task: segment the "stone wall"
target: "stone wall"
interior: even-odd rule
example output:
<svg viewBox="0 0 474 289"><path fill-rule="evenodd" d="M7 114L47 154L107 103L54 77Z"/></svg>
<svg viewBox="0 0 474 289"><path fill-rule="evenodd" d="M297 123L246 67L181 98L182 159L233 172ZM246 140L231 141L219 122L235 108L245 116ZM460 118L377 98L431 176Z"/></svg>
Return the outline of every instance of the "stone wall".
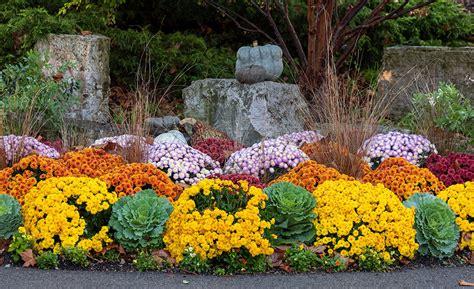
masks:
<svg viewBox="0 0 474 289"><path fill-rule="evenodd" d="M435 90L438 83L441 81L454 83L459 90L474 103L474 47L462 47L458 48L442 47L428 47L398 46L386 48L384 52L383 65L383 72L379 81L379 87L378 91L379 95L383 95L387 94L395 99L391 110L392 116L397 118L403 115L409 107L409 101L412 95L417 92L427 92Z"/></svg>
<svg viewBox="0 0 474 289"><path fill-rule="evenodd" d="M68 63L72 64L71 69L68 69L64 75L65 78L72 78L79 82L80 88L78 91L78 96L80 103L78 107L72 108L67 117L78 121L82 120L102 123L106 123L109 119L108 96L110 86L109 63L110 39L104 36L98 35L61 35L51 34L45 39L40 41L36 44L35 48L47 58L49 62L55 70L60 67Z"/></svg>

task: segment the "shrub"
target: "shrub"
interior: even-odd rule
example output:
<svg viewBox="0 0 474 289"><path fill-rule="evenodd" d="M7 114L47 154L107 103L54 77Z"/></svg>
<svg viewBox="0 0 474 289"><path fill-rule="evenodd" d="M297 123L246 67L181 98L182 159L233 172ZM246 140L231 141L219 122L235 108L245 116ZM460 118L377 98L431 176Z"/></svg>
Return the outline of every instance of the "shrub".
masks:
<svg viewBox="0 0 474 289"><path fill-rule="evenodd" d="M247 181L241 181L236 184L230 181L215 179L206 179L189 188L185 189L177 201L173 204L174 209L167 223L167 229L163 238L167 249L178 262L182 262L186 248L192 247L195 253L203 260L207 259L211 260L225 252L234 252L244 248L248 250L251 256L268 255L274 253L269 241L263 237L264 231L270 227L270 222L262 220L260 216L260 209L264 207L267 196L259 189L255 187L249 187Z"/></svg>
<svg viewBox="0 0 474 289"><path fill-rule="evenodd" d="M439 193L437 196L446 202L454 212L456 215L456 224L458 225L461 232L460 244L459 245L461 249L468 248L472 251L474 250L474 238L472 237L474 233L474 182L468 182L451 186Z"/></svg>
<svg viewBox="0 0 474 289"><path fill-rule="evenodd" d="M267 233L276 235L276 239L271 242L275 245L294 245L298 243L307 243L314 240L315 232L313 221L316 217L313 210L316 205L316 201L310 192L303 188L287 182L283 182L274 184L264 189L264 193L268 195L268 200L262 214L269 220L274 218L275 222Z"/></svg>
<svg viewBox="0 0 474 289"><path fill-rule="evenodd" d="M455 215L451 208L442 200L430 194L422 193L416 193L408 199L403 202L404 206L408 208L415 207L415 219L416 239L419 246L418 252L424 256L429 255L440 259L450 257L454 254L458 242L459 234L459 229L455 222Z"/></svg>
<svg viewBox="0 0 474 289"><path fill-rule="evenodd" d="M278 178L270 183L271 184L282 182L289 182L295 185L302 187L311 192L315 190L319 185L328 180L353 180L353 178L340 173L336 170L317 163L314 161L306 161L301 163L296 167L287 173Z"/></svg>
<svg viewBox="0 0 474 289"><path fill-rule="evenodd" d="M11 168L7 168L1 171L0 172L0 191L4 192L16 198L22 204L24 204L24 198L31 188L35 186L40 181L55 177L60 177L69 175L70 173L66 167L62 165L62 163L54 159L46 157L32 155L21 159L18 163L14 164Z"/></svg>
<svg viewBox="0 0 474 289"><path fill-rule="evenodd" d="M257 143L248 148L245 148L234 153L230 157L227 161L224 168L224 172L228 174L240 174L242 173L252 175L260 178L264 183L272 180L286 172L290 169L295 167L300 163L308 159L308 157L300 150L295 146L273 139L258 143Z"/></svg>
<svg viewBox="0 0 474 289"><path fill-rule="evenodd" d="M403 158L390 158L383 161L381 165L375 170L369 173L362 178L363 182L369 182L373 184L382 184L387 188L396 193L400 199L407 199L417 192L431 192L436 194L445 188L444 184L426 168L419 168Z"/></svg>
<svg viewBox="0 0 474 289"><path fill-rule="evenodd" d="M97 252L102 251L103 245L113 242L107 233L109 229L107 224L112 204L117 201L116 193L109 193L105 183L99 180L85 177L61 177L59 178L52 178L39 182L25 197L25 204L23 208L24 220L26 232L34 238L34 248L40 252L44 250L52 249L57 253L61 252L61 248L77 247L87 251L93 250Z"/></svg>
<svg viewBox="0 0 474 289"><path fill-rule="evenodd" d="M133 261L133 264L136 269L141 272L148 271L152 271L158 269L159 266L157 262L149 252L145 251L140 251L137 256Z"/></svg>
<svg viewBox="0 0 474 289"><path fill-rule="evenodd" d="M470 181L474 180L474 155L466 153L450 153L445 157L437 154L433 154L428 157L426 161L426 167L443 182L446 186L450 186L456 184L461 184Z"/></svg>
<svg viewBox="0 0 474 289"><path fill-rule="evenodd" d="M208 155L214 160L218 162L223 165L229 156L233 153L243 148L243 146L229 139L222 139L211 138L198 142L191 147L198 150L203 153Z"/></svg>
<svg viewBox="0 0 474 289"><path fill-rule="evenodd" d="M210 175L217 173L222 173L218 162L214 161L211 157L200 152L185 144L179 143L161 143L157 144L151 145L147 154L149 159L147 161L162 170L175 182L190 185L194 184Z"/></svg>
<svg viewBox="0 0 474 289"><path fill-rule="evenodd" d="M61 160L74 176L79 177L92 177L92 178L101 176L110 172L117 167L124 164L123 158L117 155L110 154L101 149L87 148L82 150L69 152L65 154L61 157Z"/></svg>
<svg viewBox="0 0 474 289"><path fill-rule="evenodd" d="M385 263L402 257L413 258L418 247L415 239L416 231L413 227L415 220L415 213L414 209L405 208L395 194L381 185L364 184L356 181L337 180L339 181L327 181L317 187L313 194L317 201L315 212L318 216L315 221L316 239L314 246L327 246L327 254L332 255L338 253L344 257L355 258L364 253L365 248L370 247L379 253L383 254Z"/></svg>
<svg viewBox="0 0 474 289"><path fill-rule="evenodd" d="M63 248L62 253L62 254L66 260L70 261L72 264L77 265L83 267L87 267L91 264L90 263L87 256L87 252L84 250L80 248L74 247L70 247L72 248Z"/></svg>
<svg viewBox="0 0 474 289"><path fill-rule="evenodd" d="M22 224L21 207L17 200L13 197L4 194L0 194L0 240L6 240L12 237L18 229L21 224Z"/></svg>
<svg viewBox="0 0 474 289"><path fill-rule="evenodd" d="M427 139L420 135L400 133L401 132L390 132L385 134L378 134L365 141L361 149L366 153L365 159L372 169L376 169L385 159L392 157L401 157L413 164L417 166L421 166L424 164L424 160L432 153L437 153L435 146Z"/></svg>
<svg viewBox="0 0 474 289"><path fill-rule="evenodd" d="M253 186L262 189L266 188L266 184L262 183L258 178L247 174L216 174L206 177L209 179L215 179L228 180L234 182L232 183L237 183L240 181L247 181L249 186Z"/></svg>
<svg viewBox="0 0 474 289"><path fill-rule="evenodd" d="M145 190L135 194L134 196L128 196L121 198L113 205L112 214L109 224L114 230L114 237L116 241L126 249L131 251L142 248L157 248L162 247L162 235L165 229L165 224L173 208L169 201L163 197L158 197L156 193L152 190Z"/></svg>
<svg viewBox="0 0 474 289"><path fill-rule="evenodd" d="M59 265L59 260L58 255L51 251L46 251L37 256L36 258L36 262L39 268L44 270L57 268Z"/></svg>
<svg viewBox="0 0 474 289"><path fill-rule="evenodd" d="M167 197L171 200L176 199L181 191L180 187L176 186L166 174L151 164L147 164L131 163L133 164L128 164L117 167L107 174L100 177L100 179L104 181L111 192L116 192L119 198L128 195L132 195L142 190L151 189L155 191L158 196L163 196Z"/></svg>

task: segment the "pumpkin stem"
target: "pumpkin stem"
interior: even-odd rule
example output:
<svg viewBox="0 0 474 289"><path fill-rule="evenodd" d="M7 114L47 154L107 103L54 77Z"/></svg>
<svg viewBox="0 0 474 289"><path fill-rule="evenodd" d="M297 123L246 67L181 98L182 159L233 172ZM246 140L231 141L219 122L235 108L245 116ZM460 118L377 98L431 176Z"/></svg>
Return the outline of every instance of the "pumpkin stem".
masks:
<svg viewBox="0 0 474 289"><path fill-rule="evenodd" d="M256 40L254 40L252 45L253 47L257 47L258 45L258 41Z"/></svg>

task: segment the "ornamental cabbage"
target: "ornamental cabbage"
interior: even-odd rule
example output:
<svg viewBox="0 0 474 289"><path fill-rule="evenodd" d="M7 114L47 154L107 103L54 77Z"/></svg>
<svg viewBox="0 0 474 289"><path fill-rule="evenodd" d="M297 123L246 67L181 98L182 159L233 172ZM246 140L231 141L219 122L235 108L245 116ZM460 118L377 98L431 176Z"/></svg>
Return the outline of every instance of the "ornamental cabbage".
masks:
<svg viewBox="0 0 474 289"><path fill-rule="evenodd" d="M164 197L158 197L153 190L149 189L137 193L133 196L126 196L121 198L113 205L111 218L109 224L115 231L114 236L116 241L126 249L130 251L142 248L154 248L162 246L162 235L164 231L166 222L173 209L169 201Z"/></svg>
<svg viewBox="0 0 474 289"><path fill-rule="evenodd" d="M269 197L266 207L263 213L264 217L269 219L274 218L276 223L269 229L269 234L274 234L278 237L272 241L274 245L292 244L310 242L314 239L316 231L313 222L317 215L312 211L316 206L316 201L312 194L305 189L288 182L284 182L275 184L263 190Z"/></svg>
<svg viewBox="0 0 474 289"><path fill-rule="evenodd" d="M0 240L4 239L5 240L9 239L18 229L22 222L21 211L21 207L17 200L13 197L9 195L4 194L0 194Z"/></svg>
<svg viewBox="0 0 474 289"><path fill-rule="evenodd" d="M410 198L403 202L404 206L408 208L415 207L415 219L416 239L419 246L419 251L422 256L430 255L439 259L452 256L456 248L459 237L459 229L455 221L455 215L451 208L441 199L433 195L426 193L416 193Z"/></svg>

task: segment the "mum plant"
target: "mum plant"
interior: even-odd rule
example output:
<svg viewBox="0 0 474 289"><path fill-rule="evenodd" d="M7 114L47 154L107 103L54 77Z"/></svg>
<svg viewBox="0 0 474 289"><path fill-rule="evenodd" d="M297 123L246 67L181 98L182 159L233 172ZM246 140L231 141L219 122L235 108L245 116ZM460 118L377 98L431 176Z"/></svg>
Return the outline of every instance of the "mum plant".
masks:
<svg viewBox="0 0 474 289"><path fill-rule="evenodd" d="M413 164L417 166L422 166L426 158L432 153L437 153L435 146L427 139L421 135L409 134L394 131L383 134L378 134L365 141L361 149L366 153L365 159L372 169L377 168L379 164L389 157L401 157Z"/></svg>
<svg viewBox="0 0 474 289"><path fill-rule="evenodd" d="M408 208L415 207L415 218L416 240L419 245L419 253L424 256L429 255L440 259L452 256L456 249L459 237L459 229L455 221L455 215L452 209L442 200L433 195L425 193L416 193L408 199L403 202L403 205Z"/></svg>
<svg viewBox="0 0 474 289"><path fill-rule="evenodd" d="M206 177L209 179L215 179L228 180L234 182L232 183L237 183L240 181L247 181L249 186L253 186L258 188L263 189L268 186L266 184L261 182L257 177L246 174L216 174Z"/></svg>
<svg viewBox="0 0 474 289"><path fill-rule="evenodd" d="M132 196L126 196L121 198L113 205L111 217L109 223L110 227L114 229L114 239L127 250L133 250L147 248L158 248L163 246L162 237L165 230L165 225L168 218L173 209L171 204L165 197L158 197L156 193L152 190L143 190Z"/></svg>
<svg viewBox="0 0 474 289"><path fill-rule="evenodd" d="M83 177L62 177L58 178L52 178L39 182L25 197L25 204L23 208L24 225L27 234L32 236L35 249L40 252L51 249L56 253L60 253L62 248L78 247L86 251L93 251L98 252L102 251L105 245L113 242L108 233L109 229L107 224L111 209L111 205L117 201L117 197L115 193L108 192L106 184L98 179Z"/></svg>
<svg viewBox="0 0 474 289"><path fill-rule="evenodd" d="M275 245L295 245L299 243L307 243L313 241L316 233L313 222L317 215L313 211L316 205L316 201L310 192L303 188L287 182L283 182L274 184L264 189L264 193L269 197L263 212L265 219L273 219L276 221L268 231L269 234L273 234L276 238L271 242Z"/></svg>
<svg viewBox="0 0 474 289"><path fill-rule="evenodd" d="M150 146L147 154L148 156L148 162L167 173L167 174L173 181L184 184L191 185L196 183L210 175L222 172L219 163L211 158L210 156L204 154L188 145L180 143L158 143Z"/></svg>
<svg viewBox="0 0 474 289"><path fill-rule="evenodd" d="M474 154L464 153L450 153L446 156L442 156L437 154L433 154L428 157L425 164L427 168L441 180L446 186L450 186L456 184L461 184L470 181L474 181Z"/></svg>
<svg viewBox="0 0 474 289"><path fill-rule="evenodd" d="M124 164L125 162L123 158L117 155L110 154L102 149L91 148L87 148L82 150L69 152L62 156L61 160L74 176L81 177L98 177L108 173L117 167Z"/></svg>
<svg viewBox="0 0 474 289"><path fill-rule="evenodd" d="M431 192L436 194L445 188L444 184L426 168L420 168L412 164L403 158L390 158L383 161L381 165L377 169L366 174L362 179L363 182L368 182L374 184L382 184L387 188L393 191L402 199L407 199L417 192Z"/></svg>
<svg viewBox="0 0 474 289"><path fill-rule="evenodd" d="M174 209L167 223L167 229L163 238L165 244L172 257L176 258L177 262L182 262L186 250L192 250L194 254L205 260L211 260L227 252L241 252L248 251L253 258L259 255L271 255L273 251L269 240L264 237L264 231L271 227L271 222L263 220L260 215L260 210L265 207L265 202L268 198L261 189L251 186L245 181L234 183L230 181L215 179L205 179L189 188L185 189L177 201L173 204Z"/></svg>
<svg viewBox="0 0 474 289"><path fill-rule="evenodd" d="M279 141L299 147L303 145L308 143L312 143L320 141L323 137L319 132L315 131L303 131L299 132L296 132L283 135L275 139Z"/></svg>
<svg viewBox="0 0 474 289"><path fill-rule="evenodd" d="M44 144L34 138L26 136L6 135L8 136L0 136L0 141L3 141L3 148L5 152L6 160L10 165L22 158L31 154L52 158L59 158L60 154L55 149Z"/></svg>
<svg viewBox="0 0 474 289"><path fill-rule="evenodd" d="M455 221L461 232L460 244L459 245L460 249L469 248L469 250L474 251L474 240L473 236L474 232L474 182L465 182L467 183L453 185L444 190L437 195L439 198L447 202L447 203L456 215Z"/></svg>
<svg viewBox="0 0 474 289"><path fill-rule="evenodd" d="M371 248L381 254L385 263L391 263L398 258L413 258L418 248L415 238L417 232L413 227L415 220L415 210L404 207L396 195L391 191L380 185L364 184L358 181L337 180L339 181L327 181L317 187L313 194L317 201L317 205L314 211L317 215L315 222L316 236L315 246L326 246L328 255L337 254L355 259L366 252L367 248Z"/></svg>
<svg viewBox="0 0 474 289"><path fill-rule="evenodd" d="M233 153L243 148L241 144L229 139L209 138L195 143L192 147L209 156L214 160L218 162L223 165L229 156Z"/></svg>
<svg viewBox="0 0 474 289"><path fill-rule="evenodd" d="M143 190L150 189L154 190L158 196L163 196L167 197L171 200L175 199L181 191L180 187L174 184L170 178L162 171L151 164L131 163L133 164L128 164L117 167L107 174L100 177L100 179L106 183L110 192L115 192L118 196L120 198L124 196L131 195Z"/></svg>
<svg viewBox="0 0 474 289"><path fill-rule="evenodd" d="M11 238L15 234L22 223L21 207L17 200L13 197L5 194L0 194L0 240L7 240Z"/></svg>

